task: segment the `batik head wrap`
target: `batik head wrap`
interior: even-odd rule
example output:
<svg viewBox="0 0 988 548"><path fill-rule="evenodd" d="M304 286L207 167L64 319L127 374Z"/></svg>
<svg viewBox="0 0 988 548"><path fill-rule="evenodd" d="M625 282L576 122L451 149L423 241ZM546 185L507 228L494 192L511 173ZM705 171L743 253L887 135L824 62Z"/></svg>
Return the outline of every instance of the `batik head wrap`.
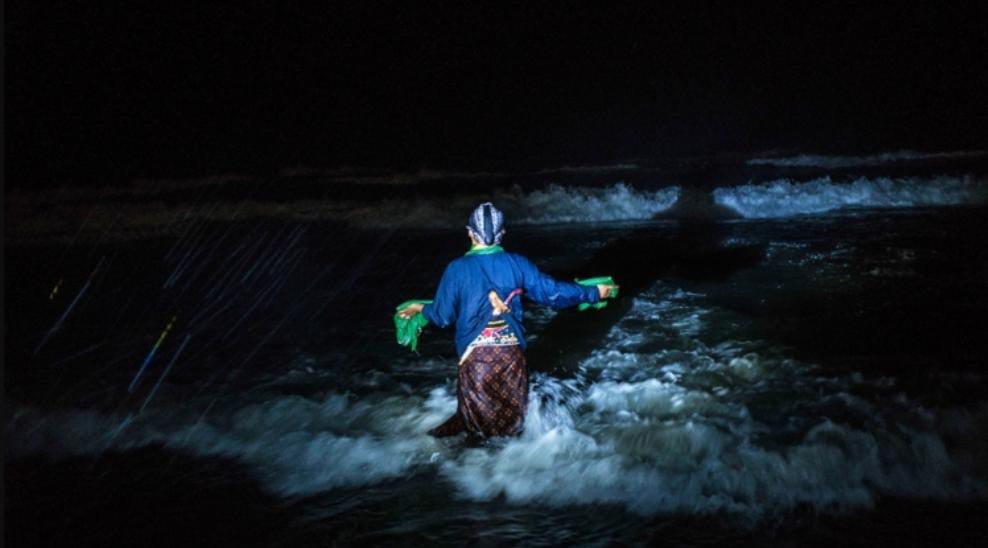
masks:
<svg viewBox="0 0 988 548"><path fill-rule="evenodd" d="M467 228L474 237L485 245L499 245L504 232L503 228L504 214L499 210L490 202L486 202L477 207L470 216Z"/></svg>

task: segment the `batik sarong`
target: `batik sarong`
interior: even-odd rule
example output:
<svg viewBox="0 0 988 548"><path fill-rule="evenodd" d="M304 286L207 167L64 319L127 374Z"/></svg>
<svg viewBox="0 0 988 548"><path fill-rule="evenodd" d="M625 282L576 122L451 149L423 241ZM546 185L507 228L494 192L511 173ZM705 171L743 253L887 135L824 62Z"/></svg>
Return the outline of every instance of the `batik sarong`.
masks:
<svg viewBox="0 0 988 548"><path fill-rule="evenodd" d="M480 345L471 347L459 367L457 389L458 410L451 418L433 430L432 434L439 437L455 435L464 431L483 436L508 436L521 433L528 400L528 376L525 358L520 345Z"/></svg>

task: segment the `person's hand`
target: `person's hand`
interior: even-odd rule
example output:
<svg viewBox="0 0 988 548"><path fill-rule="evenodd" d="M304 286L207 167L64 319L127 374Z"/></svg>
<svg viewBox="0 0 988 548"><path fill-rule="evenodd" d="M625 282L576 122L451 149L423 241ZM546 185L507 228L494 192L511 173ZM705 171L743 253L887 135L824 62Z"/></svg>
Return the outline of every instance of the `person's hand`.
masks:
<svg viewBox="0 0 988 548"><path fill-rule="evenodd" d="M399 316L403 319L407 320L418 314L422 312L424 305L420 303L413 303L408 306L399 312Z"/></svg>
<svg viewBox="0 0 988 548"><path fill-rule="evenodd" d="M597 287L599 294L601 300L608 298L616 291L618 290L619 286L615 285L602 284L598 284Z"/></svg>

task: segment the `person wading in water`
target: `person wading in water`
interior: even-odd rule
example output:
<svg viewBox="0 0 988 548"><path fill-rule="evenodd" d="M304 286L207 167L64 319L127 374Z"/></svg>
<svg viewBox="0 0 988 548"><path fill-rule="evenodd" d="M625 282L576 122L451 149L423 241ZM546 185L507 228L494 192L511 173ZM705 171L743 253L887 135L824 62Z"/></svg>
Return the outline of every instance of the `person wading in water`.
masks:
<svg viewBox="0 0 988 548"><path fill-rule="evenodd" d="M504 251L500 244L505 233L503 213L488 202L477 207L470 217L467 229L472 246L466 255L451 262L443 274L433 302L429 304L411 304L398 312L405 320L422 313L430 323L442 328L455 325L455 343L460 357L457 388L458 407L454 415L429 433L439 437L455 435L464 431L483 436L515 435L521 432L527 407L529 382L524 350L526 345L522 323L521 295L537 303L559 309L586 303L596 303L617 293L617 285L584 285L558 281L539 271L526 257Z"/></svg>

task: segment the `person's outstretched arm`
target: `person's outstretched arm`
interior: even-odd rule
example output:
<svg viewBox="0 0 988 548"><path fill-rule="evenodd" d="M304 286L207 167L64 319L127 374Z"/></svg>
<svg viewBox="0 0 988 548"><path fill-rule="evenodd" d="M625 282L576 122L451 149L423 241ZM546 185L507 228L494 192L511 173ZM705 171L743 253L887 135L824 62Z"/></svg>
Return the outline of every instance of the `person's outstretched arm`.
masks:
<svg viewBox="0 0 988 548"><path fill-rule="evenodd" d="M457 318L458 286L459 280L453 271L453 266L451 263L446 269L441 279L433 302L422 306L421 312L430 323L439 327L444 328L455 323Z"/></svg>
<svg viewBox="0 0 988 548"><path fill-rule="evenodd" d="M528 297L537 303L549 306L555 309L560 309L578 305L582 303L597 303L608 294L598 286L584 286L576 283L559 281L542 272L526 258L519 256L519 265L523 272L524 280L524 288Z"/></svg>

